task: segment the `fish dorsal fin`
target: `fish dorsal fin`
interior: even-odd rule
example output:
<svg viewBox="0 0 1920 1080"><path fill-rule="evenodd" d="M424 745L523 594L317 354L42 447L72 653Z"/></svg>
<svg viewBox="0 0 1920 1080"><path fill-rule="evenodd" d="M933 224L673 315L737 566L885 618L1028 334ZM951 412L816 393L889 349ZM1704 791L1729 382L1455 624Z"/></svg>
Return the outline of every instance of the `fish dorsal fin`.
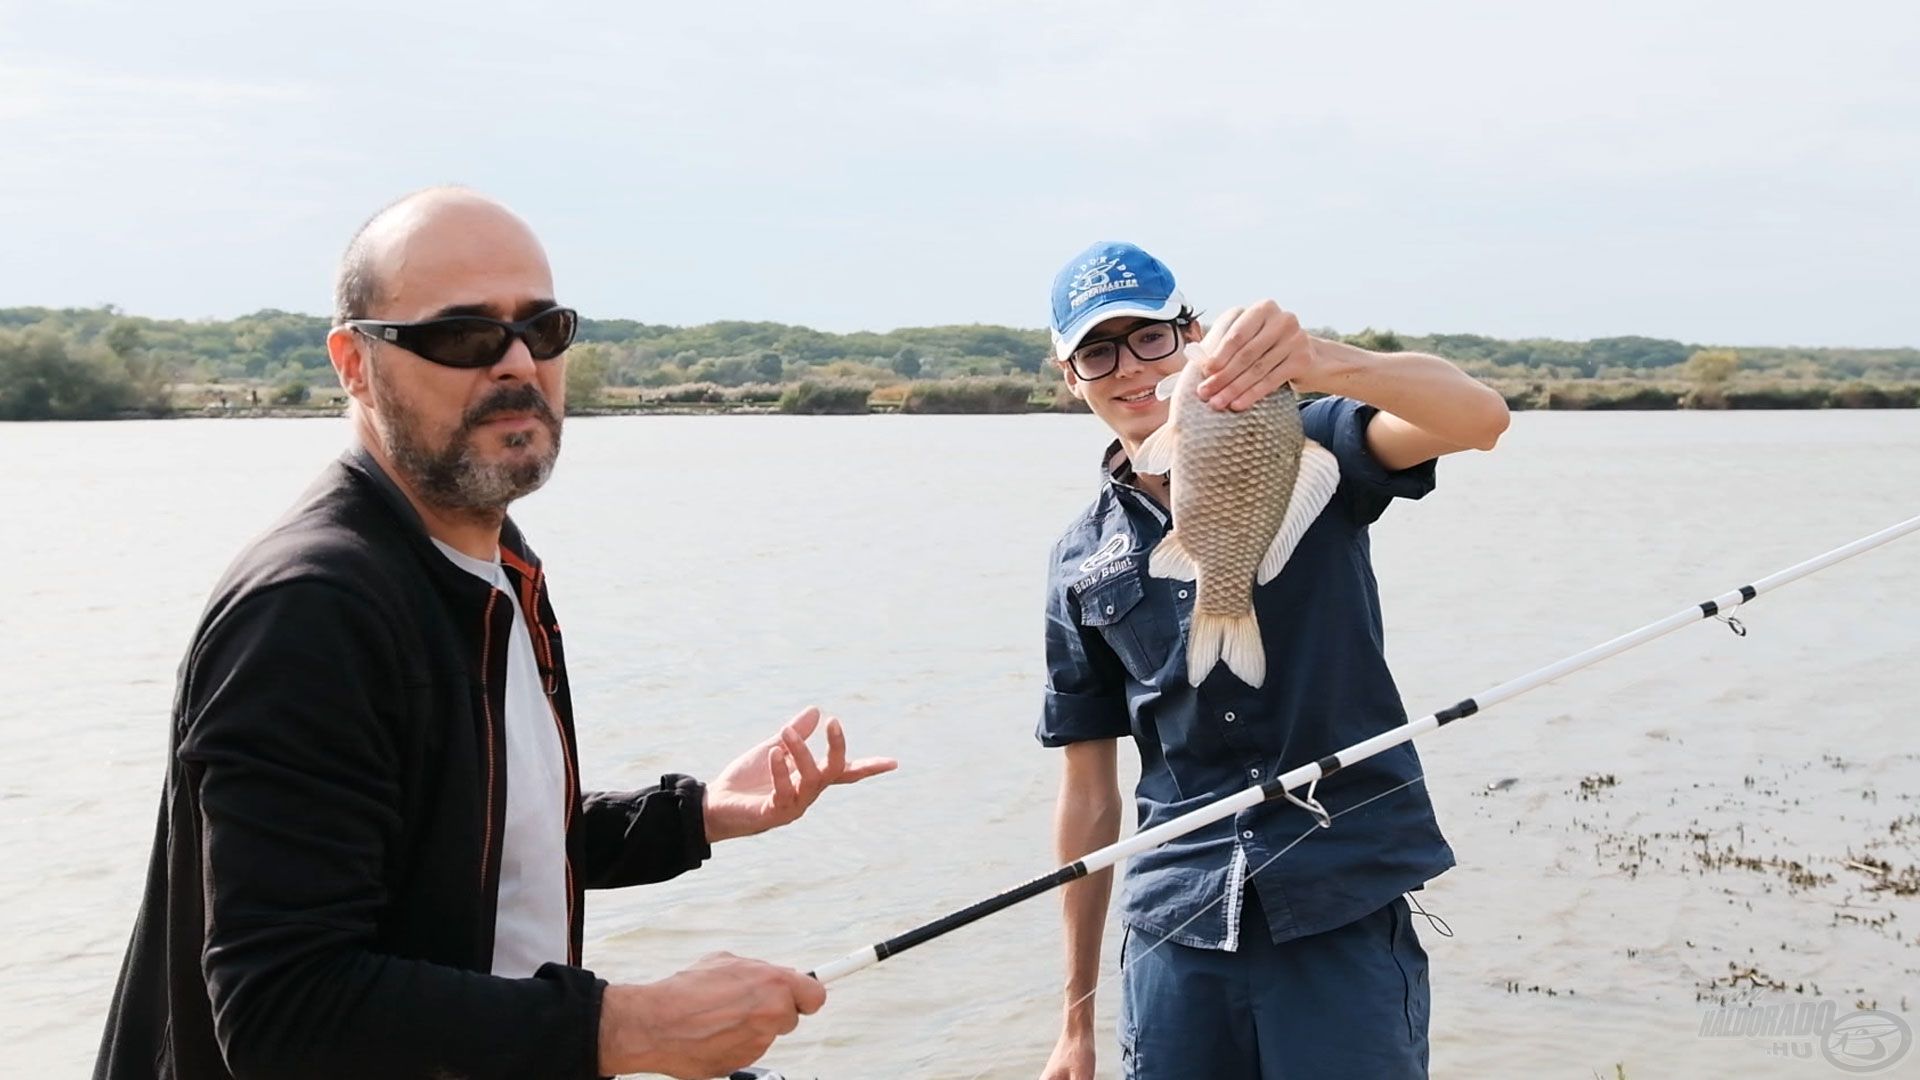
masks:
<svg viewBox="0 0 1920 1080"><path fill-rule="evenodd" d="M1155 475L1166 475L1172 471L1174 464L1174 454L1177 437L1177 426L1171 416L1162 426L1142 442L1132 458L1132 465L1136 473Z"/></svg>
<svg viewBox="0 0 1920 1080"><path fill-rule="evenodd" d="M1167 401L1173 398L1181 372L1176 372L1166 376L1155 385L1155 395L1158 400Z"/></svg>
<svg viewBox="0 0 1920 1080"><path fill-rule="evenodd" d="M1309 439L1303 443L1297 476L1284 519L1271 545L1259 565L1256 577L1258 584L1267 584L1280 573L1310 526L1329 502L1340 481L1339 463L1330 451Z"/></svg>

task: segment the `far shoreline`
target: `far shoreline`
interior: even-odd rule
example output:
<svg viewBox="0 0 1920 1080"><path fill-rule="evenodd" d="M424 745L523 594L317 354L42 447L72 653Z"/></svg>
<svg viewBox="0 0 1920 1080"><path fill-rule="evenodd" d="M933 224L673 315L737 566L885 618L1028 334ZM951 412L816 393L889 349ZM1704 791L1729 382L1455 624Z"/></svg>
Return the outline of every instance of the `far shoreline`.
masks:
<svg viewBox="0 0 1920 1080"><path fill-rule="evenodd" d="M597 404L567 411L568 418L691 416L835 416L1034 415L1088 415L1086 410L1035 406L1025 409L954 409L931 413L902 409L896 404L872 404L863 410L808 412L785 410L776 405L745 403L661 403L629 406ZM49 418L6 421L19 424L88 423L146 420L192 420L337 419L345 417L345 405L276 405L270 406L227 408L214 406L151 410L130 410L106 416L86 418ZM1728 404L1713 408L1672 405L1557 403L1536 407L1509 402L1514 412L1673 412L1696 413L1745 412L1846 412L1908 411L1920 406L1903 402L1843 405Z"/></svg>

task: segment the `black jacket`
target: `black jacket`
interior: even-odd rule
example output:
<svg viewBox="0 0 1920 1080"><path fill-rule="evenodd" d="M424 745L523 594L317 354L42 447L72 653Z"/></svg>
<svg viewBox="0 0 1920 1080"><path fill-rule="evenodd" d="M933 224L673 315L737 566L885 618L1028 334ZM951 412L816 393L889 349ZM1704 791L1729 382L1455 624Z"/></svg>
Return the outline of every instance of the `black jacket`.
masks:
<svg viewBox="0 0 1920 1080"><path fill-rule="evenodd" d="M581 794L563 649L540 566L509 521L501 540L503 565L517 588L564 745L571 811L567 823L571 966L548 963L529 979L490 976L505 802L504 695L513 605L434 548L411 507L365 451L354 450L330 467L285 518L241 553L213 594L179 673L166 782L147 882L95 1069L96 1080L250 1078L580 1078L596 1076L601 981L580 968L582 890L666 880L706 859L701 785L678 775L645 792Z"/></svg>

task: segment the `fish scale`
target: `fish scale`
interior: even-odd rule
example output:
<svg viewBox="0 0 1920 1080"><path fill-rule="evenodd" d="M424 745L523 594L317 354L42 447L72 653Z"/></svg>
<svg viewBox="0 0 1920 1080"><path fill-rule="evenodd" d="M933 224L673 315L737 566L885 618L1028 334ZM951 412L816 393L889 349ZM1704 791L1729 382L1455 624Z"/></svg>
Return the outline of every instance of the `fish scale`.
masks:
<svg viewBox="0 0 1920 1080"><path fill-rule="evenodd" d="M1156 389L1170 403L1167 422L1139 446L1134 464L1139 472L1169 474L1174 525L1149 559L1149 574L1196 581L1194 612L1188 627L1188 679L1196 687L1222 659L1234 675L1256 688L1265 680L1265 652L1253 606L1253 589L1276 576L1339 483L1338 465L1331 453L1305 437L1297 398L1290 387L1283 386L1245 411L1215 410L1200 399L1196 390L1205 373L1202 364L1190 362Z"/></svg>
<svg viewBox="0 0 1920 1080"><path fill-rule="evenodd" d="M1284 387L1244 413L1216 411L1193 394L1176 394L1172 411L1181 415L1179 426L1184 435L1176 459L1172 497L1174 517L1200 570L1196 586L1195 610L1215 615L1242 615L1251 609L1255 572L1284 519L1297 474L1304 436L1294 392Z"/></svg>

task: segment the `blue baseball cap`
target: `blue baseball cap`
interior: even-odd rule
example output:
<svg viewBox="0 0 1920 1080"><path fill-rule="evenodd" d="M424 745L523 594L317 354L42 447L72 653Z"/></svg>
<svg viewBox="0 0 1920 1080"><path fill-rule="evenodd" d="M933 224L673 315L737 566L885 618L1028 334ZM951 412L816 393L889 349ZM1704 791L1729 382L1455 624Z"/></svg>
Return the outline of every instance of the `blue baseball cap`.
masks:
<svg viewBox="0 0 1920 1080"><path fill-rule="evenodd" d="M1093 326L1107 319L1129 317L1164 319L1175 315L1187 305L1169 268L1135 244L1103 240L1092 245L1071 259L1055 276L1052 289L1051 335L1057 358L1065 360Z"/></svg>

